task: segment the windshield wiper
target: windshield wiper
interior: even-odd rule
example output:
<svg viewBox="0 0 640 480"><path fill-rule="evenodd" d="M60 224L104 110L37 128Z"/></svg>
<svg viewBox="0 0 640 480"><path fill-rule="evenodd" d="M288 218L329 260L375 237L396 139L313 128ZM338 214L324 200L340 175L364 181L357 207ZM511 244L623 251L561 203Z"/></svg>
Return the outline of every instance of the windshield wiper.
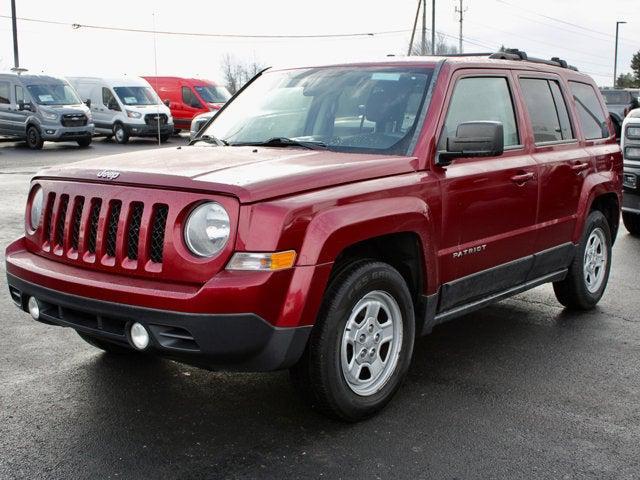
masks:
<svg viewBox="0 0 640 480"><path fill-rule="evenodd" d="M188 145L192 145L198 142L202 141L209 144L214 144L218 146L226 146L230 144L227 141L220 139L214 136L210 135L206 134L208 135L203 135L194 139L190 141Z"/></svg>
<svg viewBox="0 0 640 480"><path fill-rule="evenodd" d="M324 149L328 149L328 147L325 143L318 141L307 141L297 140L285 137L273 137L265 141L259 142L244 142L232 143L231 146L267 146L280 147L297 146L313 150Z"/></svg>

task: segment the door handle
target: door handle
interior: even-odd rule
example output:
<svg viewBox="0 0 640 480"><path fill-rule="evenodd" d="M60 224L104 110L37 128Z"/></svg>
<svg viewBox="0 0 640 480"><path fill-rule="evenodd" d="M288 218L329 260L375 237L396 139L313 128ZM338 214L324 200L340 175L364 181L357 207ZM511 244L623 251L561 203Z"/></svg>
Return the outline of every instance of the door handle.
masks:
<svg viewBox="0 0 640 480"><path fill-rule="evenodd" d="M511 181L519 185L523 185L527 182L535 179L535 174L532 172L528 172L526 173L518 174L511 177Z"/></svg>
<svg viewBox="0 0 640 480"><path fill-rule="evenodd" d="M586 162L580 162L571 166L571 168L574 172L579 173L583 171L587 170L590 168L590 164Z"/></svg>

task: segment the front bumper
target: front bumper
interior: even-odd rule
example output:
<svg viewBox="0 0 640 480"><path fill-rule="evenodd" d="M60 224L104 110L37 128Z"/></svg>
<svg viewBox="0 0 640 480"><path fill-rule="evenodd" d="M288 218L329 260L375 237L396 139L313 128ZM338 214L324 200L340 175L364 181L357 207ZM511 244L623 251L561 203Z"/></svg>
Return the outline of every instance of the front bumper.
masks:
<svg viewBox="0 0 640 480"><path fill-rule="evenodd" d="M92 137L94 133L94 124L89 124L85 126L75 127L65 127L58 125L53 126L43 125L40 128L43 140L48 141L74 141L84 139L88 137Z"/></svg>
<svg viewBox="0 0 640 480"><path fill-rule="evenodd" d="M151 341L145 352L170 358L188 364L204 368L243 371L269 371L287 368L293 365L303 353L311 328L310 326L279 328L273 326L255 314L201 314L159 310L82 297L50 289L28 282L8 273L7 278L11 296L18 307L26 311L29 297L34 296L40 304L40 322L70 328L119 345L129 346L128 329L132 322L142 323L150 333Z"/></svg>
<svg viewBox="0 0 640 480"><path fill-rule="evenodd" d="M622 210L628 212L640 214L640 167L631 167L625 164L623 178L623 201Z"/></svg>
<svg viewBox="0 0 640 480"><path fill-rule="evenodd" d="M157 125L150 125L143 123L129 123L124 125L127 131L130 136L141 137L156 136L158 133L158 129ZM168 123L160 126L160 135L168 135L173 133L174 129L174 123Z"/></svg>

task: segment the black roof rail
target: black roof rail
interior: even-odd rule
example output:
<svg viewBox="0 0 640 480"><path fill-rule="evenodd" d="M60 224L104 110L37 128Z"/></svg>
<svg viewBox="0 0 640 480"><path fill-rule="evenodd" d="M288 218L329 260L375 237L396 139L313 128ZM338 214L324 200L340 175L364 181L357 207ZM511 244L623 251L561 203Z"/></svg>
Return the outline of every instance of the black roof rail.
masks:
<svg viewBox="0 0 640 480"><path fill-rule="evenodd" d="M555 66L562 68L567 68L575 71L579 71L575 66L569 65L566 61L561 59L558 57L553 57L549 60L541 59L533 57L529 57L526 52L516 49L505 49L504 51L493 53L488 57L492 59L515 60L525 61Z"/></svg>

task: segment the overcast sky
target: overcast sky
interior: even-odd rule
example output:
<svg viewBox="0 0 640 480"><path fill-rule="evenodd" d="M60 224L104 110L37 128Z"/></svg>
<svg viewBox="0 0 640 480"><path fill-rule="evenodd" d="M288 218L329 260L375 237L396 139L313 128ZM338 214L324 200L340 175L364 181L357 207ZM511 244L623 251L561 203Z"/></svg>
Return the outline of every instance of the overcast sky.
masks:
<svg viewBox="0 0 640 480"><path fill-rule="evenodd" d="M157 30L227 34L326 34L404 31L356 38L322 39L229 39L157 35L157 70L159 74L220 78L220 58L227 52L241 59L255 59L266 65L307 64L377 58L390 54L404 54L407 48L417 0L322 0L164 1L111 0L100 2L81 0L16 0L19 17L72 23L144 29L152 29L154 21ZM629 23L622 25L618 71L627 73L632 54L640 49L640 0L465 0L464 47L467 52L496 50L501 45L523 49L532 56L544 57L559 56L580 69L591 74L600 85L610 85L612 81L615 22L620 19ZM66 75L148 75L154 72L154 43L152 34L109 31L18 21L21 65L33 71L44 71ZM454 8L460 0L436 0L436 30L449 35L448 41L457 45L458 25ZM13 65L10 19L0 18L0 70L6 70ZM0 15L10 15L10 0L0 0ZM427 0L428 23L430 27L431 0ZM547 17L562 19L566 24Z"/></svg>

